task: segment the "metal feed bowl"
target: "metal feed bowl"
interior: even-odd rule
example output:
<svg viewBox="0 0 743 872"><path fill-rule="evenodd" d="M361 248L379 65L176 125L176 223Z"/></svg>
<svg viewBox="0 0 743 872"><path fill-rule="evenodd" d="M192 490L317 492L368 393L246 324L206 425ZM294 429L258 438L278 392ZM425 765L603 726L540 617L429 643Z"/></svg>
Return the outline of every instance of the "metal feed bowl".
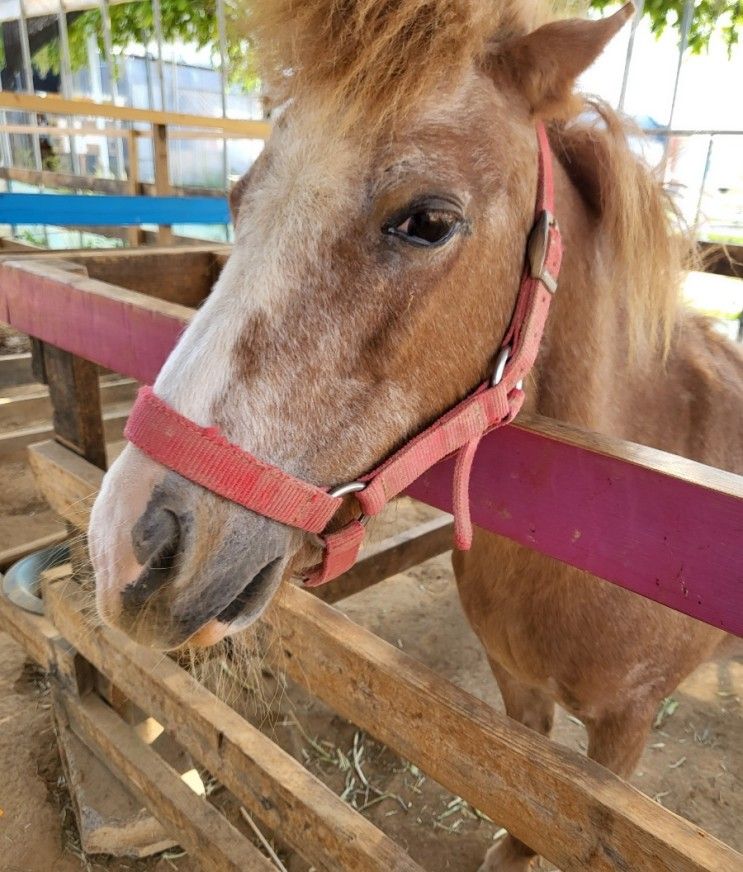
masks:
<svg viewBox="0 0 743 872"><path fill-rule="evenodd" d="M69 561L70 557L70 550L68 544L62 543L38 551L28 555L12 565L3 577L2 590L7 599L24 610L40 615L44 614L43 601L39 594L40 586L40 577L43 572L61 565Z"/></svg>

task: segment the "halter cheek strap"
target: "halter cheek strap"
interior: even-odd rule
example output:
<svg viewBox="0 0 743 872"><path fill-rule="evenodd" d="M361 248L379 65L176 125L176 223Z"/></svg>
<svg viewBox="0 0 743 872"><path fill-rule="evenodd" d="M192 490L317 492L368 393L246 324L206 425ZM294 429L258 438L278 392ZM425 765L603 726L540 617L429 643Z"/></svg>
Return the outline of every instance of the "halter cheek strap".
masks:
<svg viewBox="0 0 743 872"><path fill-rule="evenodd" d="M300 480L229 442L218 429L201 427L178 413L146 387L141 389L125 429L126 438L155 461L220 496L273 520L319 536L323 551L322 561L305 579L306 586L316 586L337 577L355 564L366 531L362 520L353 520L335 532L324 532L341 505L345 494L353 492L365 517L374 515L422 474L445 457L456 454L453 490L456 548L467 549L471 546L472 532L469 505L469 481L474 457L481 438L489 431L512 422L524 402L522 381L532 368L538 352L552 297L556 290L562 255L562 242L555 219L552 157L544 125L537 123L539 161L535 221L528 239L524 270L512 319L498 354L493 376L377 467L358 480L331 491Z"/></svg>

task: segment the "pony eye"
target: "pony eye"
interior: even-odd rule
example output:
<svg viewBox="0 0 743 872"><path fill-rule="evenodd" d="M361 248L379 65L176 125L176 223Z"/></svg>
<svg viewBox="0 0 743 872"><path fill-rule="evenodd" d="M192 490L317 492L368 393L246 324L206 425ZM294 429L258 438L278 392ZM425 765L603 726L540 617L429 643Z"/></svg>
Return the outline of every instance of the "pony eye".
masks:
<svg viewBox="0 0 743 872"><path fill-rule="evenodd" d="M398 217L384 226L383 230L386 234L395 236L411 244L426 247L441 245L450 239L462 224L462 218L458 213L450 210L422 205L406 211L402 217Z"/></svg>

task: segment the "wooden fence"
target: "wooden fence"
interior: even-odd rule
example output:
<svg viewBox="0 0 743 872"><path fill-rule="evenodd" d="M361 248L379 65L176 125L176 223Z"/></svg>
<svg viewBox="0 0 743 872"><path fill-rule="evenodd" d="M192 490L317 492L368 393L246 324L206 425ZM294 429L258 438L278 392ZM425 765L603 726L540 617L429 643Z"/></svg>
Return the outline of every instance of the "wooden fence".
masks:
<svg viewBox="0 0 743 872"><path fill-rule="evenodd" d="M279 661L289 674L333 709L373 735L564 869L733 872L743 867L741 855L655 803L600 766L515 723L351 621L310 592L287 586L269 617L281 628ZM111 700L111 683L160 723L269 830L320 870L412 870L420 868L398 846L169 659L140 647L114 629L91 628L78 584L65 578L50 582L45 592L46 617L31 615L2 602L0 621L53 676L56 706L75 732L131 787L194 856L208 869L266 869L266 860L202 798L191 793L103 700ZM743 522L743 479L653 450L585 434L539 418L487 436L473 480L473 512L477 523L628 587L704 620L743 635L740 559ZM137 269L147 275L146 252L137 252L136 268L126 254L108 255L109 281L79 274L103 269L93 258L69 271L42 254L0 265L0 319L39 339L36 353L46 369L51 399L58 413L54 439L31 448L30 459L47 500L76 529L86 529L91 497L99 488L106 460L98 394L98 365L141 381L151 381L206 288L200 279L189 288L183 257L204 258L202 273L218 270L226 252L219 249L197 253L179 250L158 253L165 271L183 279L169 287L166 301L110 282L119 271L133 287ZM447 548L448 521L443 519L379 545L350 574L322 592L327 599L349 595ZM410 488L413 495L446 508L451 469L444 462ZM683 564L686 595L678 584L676 560ZM575 548L575 525L583 531Z"/></svg>
<svg viewBox="0 0 743 872"><path fill-rule="evenodd" d="M32 124L0 124L0 133L57 136L95 135L99 137L122 139L127 143L127 179L111 179L55 172L51 170L14 167L0 167L0 178L53 188L71 189L109 195L106 201L80 203L78 197L48 199L41 195L0 195L0 219L9 224L35 223L60 225L100 231L102 225L120 228L103 232L120 236L133 245L142 244L147 239L142 229L127 226L149 223L160 224L156 239L160 245L172 243L174 239L170 225L174 223L227 223L229 218L224 191L174 187L171 182L168 145L170 139L266 139L272 126L265 120L215 118L179 113L137 109L83 100L0 91L0 109L54 116L110 119L131 124L148 125L149 129L98 128L90 125L61 127ZM143 183L139 177L139 143L142 138L152 138L154 161L154 183Z"/></svg>

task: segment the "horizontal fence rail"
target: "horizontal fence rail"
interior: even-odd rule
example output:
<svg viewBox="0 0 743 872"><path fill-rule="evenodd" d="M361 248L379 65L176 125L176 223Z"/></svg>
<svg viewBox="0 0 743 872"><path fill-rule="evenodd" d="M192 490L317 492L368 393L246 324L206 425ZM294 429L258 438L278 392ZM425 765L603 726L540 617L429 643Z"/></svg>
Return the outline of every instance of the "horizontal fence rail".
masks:
<svg viewBox="0 0 743 872"><path fill-rule="evenodd" d="M99 128L92 126L25 125L21 124L0 124L0 134L5 133L12 135L40 135L55 138L83 137L130 140L132 136L147 140L153 136L151 130L143 129L126 129L110 127ZM205 130L176 129L169 134L169 140L180 140L247 139L264 138L263 136L257 137L252 129L228 131L219 129Z"/></svg>
<svg viewBox="0 0 743 872"><path fill-rule="evenodd" d="M16 194L0 194L0 222L12 224L33 224L40 223L64 226L77 226L82 225L125 226L145 224L194 224L227 223L230 219L229 208L225 197L178 197L126 195L71 195L26 193Z"/></svg>
<svg viewBox="0 0 743 872"><path fill-rule="evenodd" d="M238 119L223 117L216 117L147 109L140 109L81 99L67 99L56 96L41 96L33 94L4 91L0 91L0 108L9 111L29 112L56 115L67 115L85 117L95 117L150 124L190 127L238 133L243 136L259 139L267 139L272 128L271 122L253 119Z"/></svg>
<svg viewBox="0 0 743 872"><path fill-rule="evenodd" d="M357 872L424 872L403 850L287 753L163 654L138 645L122 634L100 628L93 631L81 599L79 585L60 583L49 585L44 595L50 620L22 611L0 596L0 625L55 677L60 675L59 651L72 644L82 656L146 713L154 715L186 750L227 787L256 818L320 870L353 870ZM218 831L204 829L197 843L202 849L211 848L211 858L206 862L205 851L196 854L208 870L225 868L214 864L214 850L224 848ZM204 808L204 801L195 797L187 814L182 801L177 830L180 837L192 830L193 808ZM106 765L110 754L128 783L136 775L112 749L106 749ZM733 858L736 854L713 840L725 857ZM694 864L688 869L716 871L718 867ZM180 798L169 793L170 783L164 797L172 803ZM168 810L157 809L158 815L168 820ZM246 871L259 867L241 866Z"/></svg>
<svg viewBox="0 0 743 872"><path fill-rule="evenodd" d="M740 854L648 798L593 761L568 750L499 713L303 590L285 587L263 622L281 626L268 658L331 707L385 743L455 793L529 843L565 871L629 869L639 872L732 872L739 868ZM54 676L70 675L69 645L145 712L157 719L185 749L244 803L256 817L320 869L410 872L419 868L403 852L262 734L167 657L138 645L119 631L92 625L86 610L87 597L76 584L63 579L46 584L44 595L48 619L26 613L0 598L0 624ZM87 466L100 483L101 472L60 445L53 445L57 462L40 473L39 481L58 493L77 479L75 466ZM65 695L73 723L80 707L73 690ZM124 775L132 777L133 767L117 753L115 759ZM80 701L91 711L100 707L90 693ZM86 523L86 511L69 516L77 525ZM189 816L182 803L181 828L188 827ZM200 847L206 852L213 840L208 834ZM95 743L106 747L105 737L99 733ZM109 717L111 730L124 731Z"/></svg>
<svg viewBox="0 0 743 872"><path fill-rule="evenodd" d="M146 241L141 224L156 224L159 244L169 244L173 241L172 224L194 224L227 225L231 219L224 193L229 186L226 157L224 163L224 178L218 194L185 187L175 190L170 181L169 140L222 139L226 153L227 139L267 139L273 126L269 121L205 116L159 110L139 109L87 100L4 91L0 90L0 122L10 112L106 119L140 125L137 129L100 129L85 125L78 129L73 126L0 124L0 136L5 137L10 151L10 135L23 133L25 128L33 139L35 150L35 168L0 167L0 176L10 184L15 181L51 187L76 188L113 195L94 203L81 196L64 198L61 194L52 201L47 194L0 194L0 222L15 226L29 224L49 225L96 232L95 228L108 228L99 233L121 236L134 246ZM74 147L77 136L114 137L119 151L119 174L123 175L124 143L128 154L126 178L83 177ZM73 172L57 173L44 168L39 149L40 137L69 137ZM152 138L154 173L154 185L143 184L139 178L139 139ZM157 196L140 200L135 197L151 193Z"/></svg>
<svg viewBox="0 0 743 872"><path fill-rule="evenodd" d="M97 177L58 172L13 167L13 168L0 167L0 179L55 189L69 189L108 194L142 194L150 196L157 196L157 185L152 182L135 181L128 179ZM172 194L178 196L203 196L224 198L224 190L195 185L191 186L171 185Z"/></svg>
<svg viewBox="0 0 743 872"><path fill-rule="evenodd" d="M483 528L508 537L532 549L592 573L698 619L743 636L743 568L740 551L743 540L743 478L660 451L586 433L547 421L535 421L529 426L513 425L492 433L483 440L473 468L471 487L473 520ZM21 331L142 382L151 383L195 311L30 260L5 262L0 269L0 319ZM450 509L452 470L448 460L427 471L407 493L441 508Z"/></svg>

